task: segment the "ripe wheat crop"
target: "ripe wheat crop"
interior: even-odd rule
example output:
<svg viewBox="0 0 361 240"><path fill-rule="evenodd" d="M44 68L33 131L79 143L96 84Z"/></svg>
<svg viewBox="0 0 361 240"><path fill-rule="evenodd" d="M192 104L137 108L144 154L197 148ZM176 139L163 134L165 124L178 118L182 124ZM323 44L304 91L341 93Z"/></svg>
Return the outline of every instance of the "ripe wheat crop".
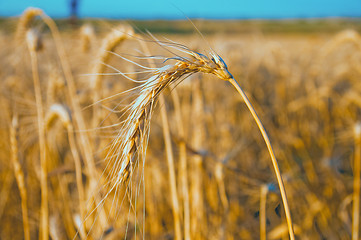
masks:
<svg viewBox="0 0 361 240"><path fill-rule="evenodd" d="M1 108L0 171L0 239L278 239L282 238L317 239L357 239L359 235L360 161L360 111L361 101L359 32L350 29L334 33L286 35L265 33L262 37L254 33L208 34L202 37L198 34L144 34L122 22L92 22L70 29L63 22L61 28L41 10L31 8L18 19L15 32L0 28L0 38L6 47L0 49Z"/></svg>

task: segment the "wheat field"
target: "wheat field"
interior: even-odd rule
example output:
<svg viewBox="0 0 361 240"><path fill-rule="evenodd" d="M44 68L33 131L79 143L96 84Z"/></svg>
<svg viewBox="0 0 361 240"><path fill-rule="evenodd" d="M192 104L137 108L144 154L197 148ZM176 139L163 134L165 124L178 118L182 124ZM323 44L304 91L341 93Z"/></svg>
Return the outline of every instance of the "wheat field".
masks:
<svg viewBox="0 0 361 240"><path fill-rule="evenodd" d="M361 37L356 28L340 27L332 31L278 33L263 31L230 32L226 29L210 32L205 23L199 28L202 36L188 20L185 25L193 31L180 33L146 33L137 24L115 21L91 21L72 26L54 21L38 9L28 9L20 18L8 20L0 26L0 72L1 94L0 135L0 239L270 239L289 239L291 230L285 210L289 205L296 239L358 239L359 231L361 128ZM247 95L267 132L278 162L288 199L284 199L266 144L245 102L228 81L232 74Z"/></svg>

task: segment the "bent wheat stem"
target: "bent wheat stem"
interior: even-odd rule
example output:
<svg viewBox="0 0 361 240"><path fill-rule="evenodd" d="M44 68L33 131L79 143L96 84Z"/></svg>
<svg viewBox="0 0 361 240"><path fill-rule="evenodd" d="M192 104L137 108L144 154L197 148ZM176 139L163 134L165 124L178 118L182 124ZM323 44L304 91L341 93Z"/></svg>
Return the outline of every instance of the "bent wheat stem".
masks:
<svg viewBox="0 0 361 240"><path fill-rule="evenodd" d="M269 154L271 158L273 166L281 194L282 199L285 211L286 218L289 231L290 239L293 240L295 239L294 234L292 221L288 203L287 198L286 191L283 182L281 174L279 168L278 163L273 150L271 143L262 123L259 118L256 112L248 98L245 93L236 80L232 77L231 78L227 80L234 86L237 91L241 96L248 108L258 127L267 146Z"/></svg>

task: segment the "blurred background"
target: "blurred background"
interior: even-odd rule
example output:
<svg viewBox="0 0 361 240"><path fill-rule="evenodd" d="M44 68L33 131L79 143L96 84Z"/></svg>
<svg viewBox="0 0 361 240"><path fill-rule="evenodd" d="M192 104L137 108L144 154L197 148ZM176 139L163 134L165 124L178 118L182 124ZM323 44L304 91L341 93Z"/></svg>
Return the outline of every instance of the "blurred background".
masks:
<svg viewBox="0 0 361 240"><path fill-rule="evenodd" d="M52 17L61 18L65 18L75 14L82 18L103 18L126 19L179 19L184 20L185 16L192 18L217 19L287 19L302 18L359 17L360 13L361 5L360 1L355 0L337 1L333 0L329 1L323 0L316 1L308 0L287 1L283 0L265 1L267 0L248 1L226 0L221 2L213 0L205 1L197 1L185 0L181 2L172 0L159 0L149 1L143 0L125 1L103 0L105 1L89 0L59 0L50 2L46 0L19 0L15 1L0 1L0 15L8 17L11 16L19 16L27 7L31 6L41 8Z"/></svg>
<svg viewBox="0 0 361 240"><path fill-rule="evenodd" d="M164 102L157 104L150 122L149 144L146 157L134 150L135 161L127 182L113 189L120 162L114 161L123 149L117 144L125 139L117 135L128 120L127 106L139 95L139 81L147 79L153 74L148 67L160 68L175 63L178 56L190 57L178 48L184 46L208 56L212 49L221 56L252 102L271 139L285 184L297 239L358 239L360 226L361 76L361 0L331 1L319 0L193 1L154 0L150 1L42 0L0 1L0 239L178 239L288 239L288 231L281 197L267 148L245 104L228 83L208 74L198 73L164 90ZM141 144L138 136L131 140L138 148Z"/></svg>
<svg viewBox="0 0 361 240"><path fill-rule="evenodd" d="M206 20L211 21L221 20L217 23L203 25L199 22L197 27L203 28L201 33L218 32L234 32L265 31L281 32L312 31L336 31L348 26L358 28L358 20L361 10L361 4L358 0L336 1L328 1L324 0L316 1L285 1L281 0L271 1L262 0L256 1L245 1L229 0L222 2L212 0L208 1L197 1L185 0L181 2L172 0L166 1L162 0L148 1L144 0L126 1L120 1L106 0L102 1L90 0L59 0L50 2L45 0L25 0L21 1L0 1L0 17L7 18L12 18L20 16L26 8L31 6L41 8L51 17L61 20L70 19L70 23L75 24L77 20L84 21L105 19L112 20L123 20L134 23L142 32L146 29L152 32L169 32L190 33L195 31L190 23L180 24L188 18L201 22ZM3 29L8 26L2 21ZM171 24L165 20L172 20Z"/></svg>

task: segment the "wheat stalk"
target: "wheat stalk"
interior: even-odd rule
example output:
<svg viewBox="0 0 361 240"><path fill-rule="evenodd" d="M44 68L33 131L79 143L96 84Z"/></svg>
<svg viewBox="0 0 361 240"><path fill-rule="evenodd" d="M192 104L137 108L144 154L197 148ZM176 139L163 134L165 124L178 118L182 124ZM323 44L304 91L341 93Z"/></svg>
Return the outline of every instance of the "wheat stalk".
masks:
<svg viewBox="0 0 361 240"><path fill-rule="evenodd" d="M59 31L54 21L48 16L40 9L36 8L29 8L25 10L19 23L16 36L20 36L20 38L24 28L29 26L31 21L36 17L40 17L49 28L51 32L55 42L55 46L57 51L67 84L68 94L69 92L69 98L73 112L75 122L79 131L79 141L81 145L81 149L86 161L90 174L92 180L96 181L98 175L95 166L91 148L87 134L81 131L87 128L83 118L81 114L81 110L78 97L76 93L76 88L75 83L69 63L67 62L67 58L65 50L62 43ZM37 41L32 43L34 49L36 49Z"/></svg>
<svg viewBox="0 0 361 240"><path fill-rule="evenodd" d="M267 184L263 184L260 188L260 208L259 212L260 226L260 240L266 240L266 205L268 189L268 185Z"/></svg>
<svg viewBox="0 0 361 240"><path fill-rule="evenodd" d="M267 146L268 151L270 155L278 183L285 211L286 217L289 233L291 240L295 239L294 234L292 221L287 199L286 191L284 187L283 180L279 169L278 162L276 158L270 141L261 121L260 120L256 112L248 98L236 80L232 77L232 78L228 80L236 89L242 97L245 102L255 121L258 127Z"/></svg>
<svg viewBox="0 0 361 240"><path fill-rule="evenodd" d="M359 239L359 235L360 203L360 189L361 183L360 185L361 159L360 155L361 153L361 126L359 122L355 127L355 147L353 173L354 171L353 191L353 195L352 200L353 198L352 215L352 239L354 240Z"/></svg>
<svg viewBox="0 0 361 240"><path fill-rule="evenodd" d="M80 133L76 135L80 144L81 152L84 157L89 176L90 186L90 192L94 191L97 185L98 173L96 169L93 154L92 146L90 145L89 138L86 131L82 131L86 129L86 125L83 117L81 113L81 109L75 83L70 66L67 60L66 52L62 43L60 34L55 22L40 9L34 8L27 8L23 14L24 17L23 24L19 24L18 36L22 32L23 26L29 26L30 22L38 15L49 28L52 35L55 43L55 47L57 51L65 78L69 98L76 129ZM104 211L105 210L101 208L100 217L102 220L102 224L107 225L108 220ZM98 205L99 200L97 196L93 196L95 197L96 205ZM36 49L36 42L32 43L32 48ZM43 220L45 222L45 216ZM45 231L43 235L45 237ZM45 213L45 207L44 210Z"/></svg>
<svg viewBox="0 0 361 240"><path fill-rule="evenodd" d="M25 240L30 240L30 233L28 213L27 200L27 191L26 189L24 173L20 164L18 156L18 143L17 138L18 138L17 134L18 130L18 120L17 116L14 116L11 124L10 125L10 133L11 155L11 160L13 164L15 177L16 177L16 181L19 189L21 199L22 215L23 219L24 237Z"/></svg>
<svg viewBox="0 0 361 240"><path fill-rule="evenodd" d="M181 225L180 216L180 208L177 193L176 178L175 173L174 160L173 151L169 126L169 123L165 106L165 100L162 94L159 98L159 102L163 107L161 111L161 116L163 128L163 136L165 143L166 152L168 169L169 181L171 193L172 207L174 219L175 233L175 240L181 240L182 238L181 230L180 223Z"/></svg>
<svg viewBox="0 0 361 240"><path fill-rule="evenodd" d="M48 239L49 235L49 220L48 197L47 174L47 153L45 137L44 113L43 109L41 92L39 76L38 70L37 55L37 44L38 40L34 31L30 29L27 33L27 38L26 38L30 55L35 93L36 106L37 110L38 126L39 143L40 157L41 173L40 177L41 187L41 221L40 219L41 233L40 238L44 240Z"/></svg>
<svg viewBox="0 0 361 240"><path fill-rule="evenodd" d="M194 155L191 159L191 177L192 179L190 188L191 204L190 208L192 213L190 220L191 230L191 237L195 239L201 238L203 234L207 231L207 224L201 224L206 221L205 212L204 200L203 181L203 162L204 156L200 155ZM206 138L205 133L205 110L201 82L198 78L193 84L193 89L192 94L193 102L192 100L191 110L194 117L192 121L192 126L193 126L191 142L193 148L198 149L202 149L204 146L204 142Z"/></svg>
<svg viewBox="0 0 361 240"><path fill-rule="evenodd" d="M172 98L174 103L175 113L178 129L178 133L180 138L180 142L178 143L179 147L179 167L180 179L182 191L183 198L184 220L184 240L191 240L190 230L190 226L189 195L188 184L187 161L187 155L185 137L185 133L184 126L181 114L181 106L178 94L176 88L172 92Z"/></svg>
<svg viewBox="0 0 361 240"><path fill-rule="evenodd" d="M174 64L169 65L159 68L146 68L152 71L152 76L141 85L139 95L129 106L126 110L129 114L122 127L117 138L114 141L110 152L114 155L108 155L109 159L115 162L110 177L114 184L111 190L117 185L125 182L132 173L136 153L142 153L144 158L149 134L149 122L154 105L157 101L161 92L168 86L179 81L184 77L199 72L213 74L222 80L229 81L236 89L243 99L257 124L267 146L274 168L281 193L286 215L290 238L294 239L293 227L285 190L275 155L273 151L271 143L263 126L255 110L240 86L230 73L224 61L215 53L211 51L211 58L199 53L193 51L182 45L166 43L158 41L161 46L175 48L187 54L187 58L178 56L165 60L175 60ZM116 153L119 148L120 152Z"/></svg>

